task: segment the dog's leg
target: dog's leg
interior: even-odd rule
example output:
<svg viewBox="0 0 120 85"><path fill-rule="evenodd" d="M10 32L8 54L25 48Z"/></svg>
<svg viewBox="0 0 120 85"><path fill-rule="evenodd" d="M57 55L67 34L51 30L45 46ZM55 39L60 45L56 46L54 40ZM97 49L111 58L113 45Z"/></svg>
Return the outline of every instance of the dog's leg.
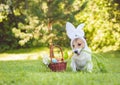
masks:
<svg viewBox="0 0 120 85"><path fill-rule="evenodd" d="M76 72L76 65L74 60L72 59L71 63L71 67L74 72Z"/></svg>
<svg viewBox="0 0 120 85"><path fill-rule="evenodd" d="M87 65L86 66L86 70L91 73L93 68L93 65L91 61L88 61Z"/></svg>

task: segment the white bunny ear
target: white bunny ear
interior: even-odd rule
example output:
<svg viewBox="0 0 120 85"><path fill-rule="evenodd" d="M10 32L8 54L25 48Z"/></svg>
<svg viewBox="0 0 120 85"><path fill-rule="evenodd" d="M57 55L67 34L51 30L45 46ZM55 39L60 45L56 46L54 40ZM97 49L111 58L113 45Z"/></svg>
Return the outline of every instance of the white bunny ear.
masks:
<svg viewBox="0 0 120 85"><path fill-rule="evenodd" d="M82 37L84 37L84 34L85 36L83 29L81 28L83 28L85 24L84 23L79 25L78 24L77 30L76 28L75 33L78 33L76 34Z"/></svg>
<svg viewBox="0 0 120 85"><path fill-rule="evenodd" d="M81 29L86 25L83 23L79 25L78 25L77 29L79 30L83 30Z"/></svg>
<svg viewBox="0 0 120 85"><path fill-rule="evenodd" d="M66 28L67 34L70 39L73 39L75 34L74 31L75 33L75 27L73 26L74 25L69 22L66 23Z"/></svg>

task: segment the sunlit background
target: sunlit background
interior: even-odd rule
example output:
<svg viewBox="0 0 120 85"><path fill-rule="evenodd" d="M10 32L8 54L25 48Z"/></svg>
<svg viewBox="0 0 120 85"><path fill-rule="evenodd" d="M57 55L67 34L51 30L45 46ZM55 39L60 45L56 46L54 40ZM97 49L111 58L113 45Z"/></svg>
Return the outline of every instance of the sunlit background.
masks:
<svg viewBox="0 0 120 85"><path fill-rule="evenodd" d="M53 43L61 46L62 47L70 49L70 41L66 35L65 26L66 22L68 21L72 23L77 27L80 23L85 23L84 32L85 30L85 35L87 42L89 46L92 50L94 52L105 52L113 50L119 50L120 48L120 2L117 0L3 0L1 1L0 2L0 52L12 52L17 51L15 50L22 51L18 49L30 49L39 48L37 49L44 48L49 48L49 44L52 42ZM39 50L42 51L44 50ZM49 51L48 54L49 56Z"/></svg>
<svg viewBox="0 0 120 85"><path fill-rule="evenodd" d="M0 0L0 85L120 85L120 0ZM76 27L83 22L86 26L82 29L85 31L85 38L89 47L90 47L92 56L93 69L92 73L84 71L73 72L70 65L73 54L70 45L70 39L67 37L65 28L66 22L70 22ZM48 67L49 63L57 64L66 62L67 66L64 72L52 72ZM62 48L63 54L63 58L61 58L61 53L60 49L55 48L53 49L54 57L53 55L50 61L50 44L58 45ZM90 53L88 52L84 50L84 52Z"/></svg>

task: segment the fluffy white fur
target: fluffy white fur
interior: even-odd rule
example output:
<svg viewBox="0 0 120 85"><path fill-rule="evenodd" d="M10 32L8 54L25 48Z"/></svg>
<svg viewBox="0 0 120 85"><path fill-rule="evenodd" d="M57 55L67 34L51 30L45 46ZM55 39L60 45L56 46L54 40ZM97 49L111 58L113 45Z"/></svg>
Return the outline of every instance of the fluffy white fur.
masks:
<svg viewBox="0 0 120 85"><path fill-rule="evenodd" d="M66 25L66 29L68 37L71 39L71 47L73 50L72 43L74 39L79 38L83 40L85 44L85 46L82 50L80 54L81 55L74 54L71 59L71 67L73 71L82 70L89 71L87 72L92 72L92 68L93 68L91 56L91 51L88 47L85 39L84 38L85 33L84 32L82 29L84 26L84 24L77 25L79 26L76 28L69 22L67 22Z"/></svg>

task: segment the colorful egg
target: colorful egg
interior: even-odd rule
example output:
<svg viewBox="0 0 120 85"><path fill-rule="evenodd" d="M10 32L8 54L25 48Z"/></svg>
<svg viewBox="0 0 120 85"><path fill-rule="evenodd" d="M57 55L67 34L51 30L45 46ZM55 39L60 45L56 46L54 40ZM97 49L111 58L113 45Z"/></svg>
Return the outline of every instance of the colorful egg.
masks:
<svg viewBox="0 0 120 85"><path fill-rule="evenodd" d="M52 62L55 63L59 62L56 60L58 59L53 58L52 57Z"/></svg>

